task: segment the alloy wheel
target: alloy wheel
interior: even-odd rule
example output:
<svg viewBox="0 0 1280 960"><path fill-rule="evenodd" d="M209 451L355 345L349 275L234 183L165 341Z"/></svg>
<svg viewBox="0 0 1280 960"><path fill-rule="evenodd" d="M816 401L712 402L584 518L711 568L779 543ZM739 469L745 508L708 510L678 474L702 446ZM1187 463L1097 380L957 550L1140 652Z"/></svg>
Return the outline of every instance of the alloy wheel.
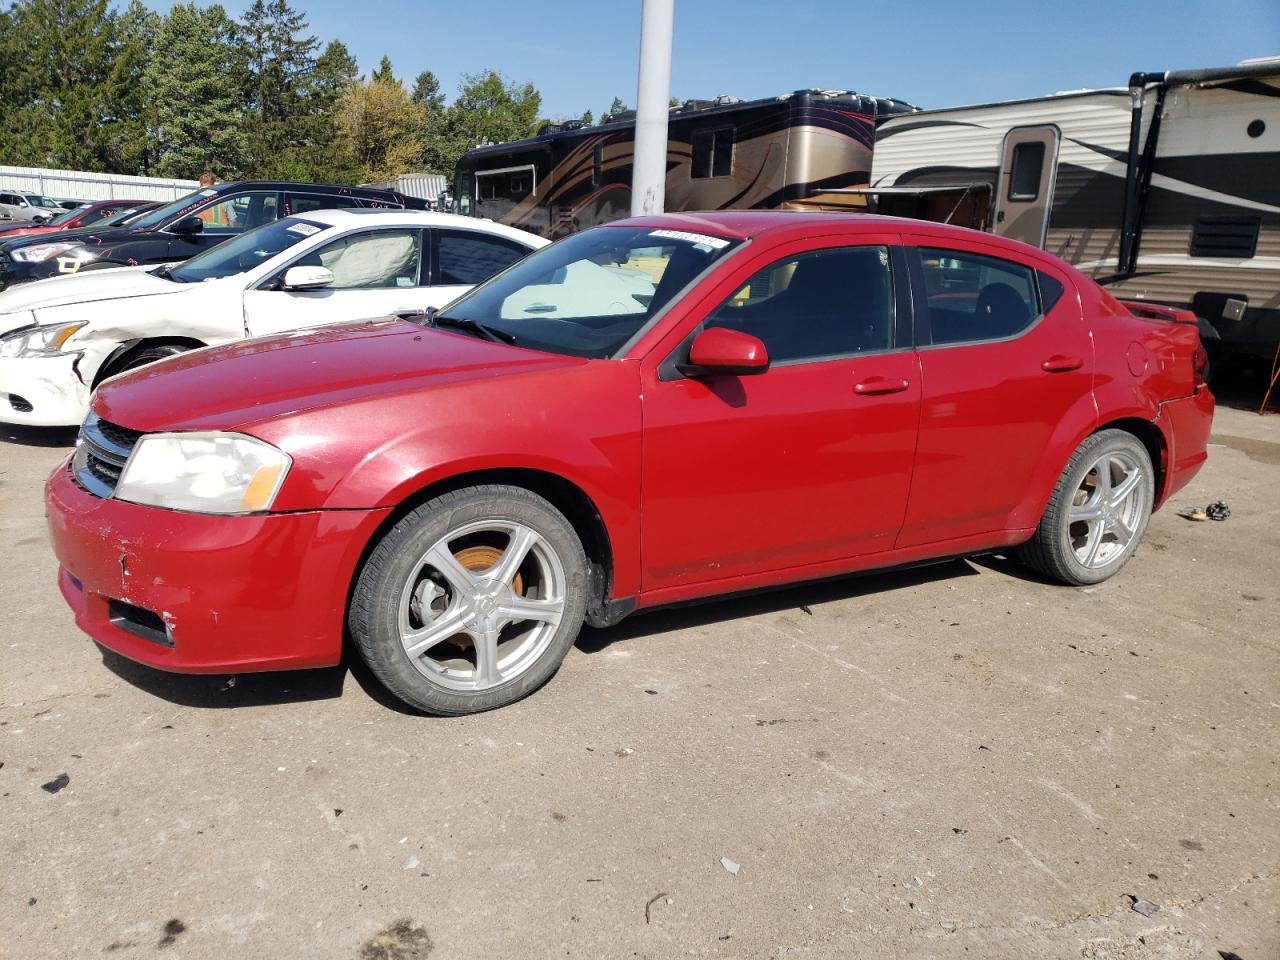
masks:
<svg viewBox="0 0 1280 960"><path fill-rule="evenodd" d="M1143 469L1137 459L1121 452L1109 452L1100 457L1086 472L1073 498L1068 517L1068 536L1070 547L1079 563L1091 571L1105 567L1121 558L1130 550L1141 527L1147 505Z"/></svg>

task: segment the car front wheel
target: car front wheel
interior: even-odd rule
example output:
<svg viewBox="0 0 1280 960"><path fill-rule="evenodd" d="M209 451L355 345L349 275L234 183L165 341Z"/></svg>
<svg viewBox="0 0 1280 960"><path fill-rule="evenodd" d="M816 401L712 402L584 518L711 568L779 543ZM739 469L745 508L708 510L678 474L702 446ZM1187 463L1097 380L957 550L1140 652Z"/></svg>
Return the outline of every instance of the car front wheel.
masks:
<svg viewBox="0 0 1280 960"><path fill-rule="evenodd" d="M439 496L411 511L384 535L361 568L347 621L356 647L377 678L399 699L424 712L441 715L463 715L507 705L531 693L553 676L581 628L586 604L587 564L581 543L571 524L549 501L527 490L502 484L466 488Z"/></svg>
<svg viewBox="0 0 1280 960"><path fill-rule="evenodd" d="M1071 585L1096 584L1114 575L1134 553L1146 529L1154 503L1154 472L1148 449L1135 437L1126 431L1110 429L1089 436L1076 450L1060 477L1033 537L1017 549L1019 559L1038 572Z"/></svg>

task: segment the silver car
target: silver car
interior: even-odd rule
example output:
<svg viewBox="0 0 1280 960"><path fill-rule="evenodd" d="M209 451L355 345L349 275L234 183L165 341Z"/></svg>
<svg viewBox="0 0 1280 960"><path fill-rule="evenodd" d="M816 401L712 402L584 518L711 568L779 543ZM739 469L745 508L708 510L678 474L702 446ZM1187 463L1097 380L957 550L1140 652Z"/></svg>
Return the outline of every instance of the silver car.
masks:
<svg viewBox="0 0 1280 960"><path fill-rule="evenodd" d="M0 192L0 221L29 221L41 223L66 211L53 200L39 195L11 192Z"/></svg>

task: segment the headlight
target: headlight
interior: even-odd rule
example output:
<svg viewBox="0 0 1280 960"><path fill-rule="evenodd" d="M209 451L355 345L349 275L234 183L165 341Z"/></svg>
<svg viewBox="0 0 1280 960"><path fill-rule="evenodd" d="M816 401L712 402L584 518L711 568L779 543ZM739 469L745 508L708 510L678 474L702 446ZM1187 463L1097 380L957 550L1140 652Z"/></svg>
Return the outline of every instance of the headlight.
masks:
<svg viewBox="0 0 1280 960"><path fill-rule="evenodd" d="M138 440L113 494L116 498L134 503L202 513L231 514L257 512L269 509L282 484L291 463L289 455L260 440L235 433L194 432L147 435Z"/></svg>
<svg viewBox="0 0 1280 960"><path fill-rule="evenodd" d="M78 260L85 261L93 259L97 254L83 248L78 242L53 242L20 247L11 251L10 255L13 260L20 262L43 262L72 251L73 258Z"/></svg>
<svg viewBox="0 0 1280 960"><path fill-rule="evenodd" d="M0 337L0 357L14 358L51 357L61 355L62 347L75 332L86 325L86 321L59 324L30 326L11 331Z"/></svg>

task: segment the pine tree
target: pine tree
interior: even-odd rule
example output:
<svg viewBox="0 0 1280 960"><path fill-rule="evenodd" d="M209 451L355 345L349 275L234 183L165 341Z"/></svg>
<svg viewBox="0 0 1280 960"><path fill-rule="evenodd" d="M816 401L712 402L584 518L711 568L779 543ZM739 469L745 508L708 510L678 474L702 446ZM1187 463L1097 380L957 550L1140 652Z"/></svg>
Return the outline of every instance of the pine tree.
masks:
<svg viewBox="0 0 1280 960"><path fill-rule="evenodd" d="M628 109L625 103L619 97L615 96L612 101L605 115L607 117L616 117L617 114L624 112Z"/></svg>
<svg viewBox="0 0 1280 960"><path fill-rule="evenodd" d="M155 104L149 95L145 82L145 74L162 17L147 9L139 0L131 0L130 4L116 19L116 50L110 78L110 101L106 137L106 171L133 174L146 174L152 159L148 131L154 127Z"/></svg>
<svg viewBox="0 0 1280 960"><path fill-rule="evenodd" d="M371 75L371 81L403 86L399 82L395 77L392 65L390 58L384 55L381 59L379 66Z"/></svg>
<svg viewBox="0 0 1280 960"><path fill-rule="evenodd" d="M148 92L156 106L153 134L157 156L153 173L164 176L196 177L203 169L211 169L222 179L232 179L246 167L248 146L242 105L241 58L234 41L235 27L219 4L201 8L192 3L175 3L157 30L156 49L160 54L152 58L145 75Z"/></svg>
<svg viewBox="0 0 1280 960"><path fill-rule="evenodd" d="M592 111L588 110L582 114L581 119L582 124L584 127L593 125L594 119Z"/></svg>
<svg viewBox="0 0 1280 960"><path fill-rule="evenodd" d="M432 71L426 70L419 74L415 81L411 97L415 102L423 104L430 110L442 110L445 103L445 97L440 91L440 83Z"/></svg>
<svg viewBox="0 0 1280 960"><path fill-rule="evenodd" d="M264 176L280 175L281 168L288 170L296 168L297 152L313 145L309 88L316 64L317 39L307 33L307 22L304 15L290 7L286 0L254 0L237 29L237 37L244 62L244 93L247 112L254 122L250 148L252 170Z"/></svg>

